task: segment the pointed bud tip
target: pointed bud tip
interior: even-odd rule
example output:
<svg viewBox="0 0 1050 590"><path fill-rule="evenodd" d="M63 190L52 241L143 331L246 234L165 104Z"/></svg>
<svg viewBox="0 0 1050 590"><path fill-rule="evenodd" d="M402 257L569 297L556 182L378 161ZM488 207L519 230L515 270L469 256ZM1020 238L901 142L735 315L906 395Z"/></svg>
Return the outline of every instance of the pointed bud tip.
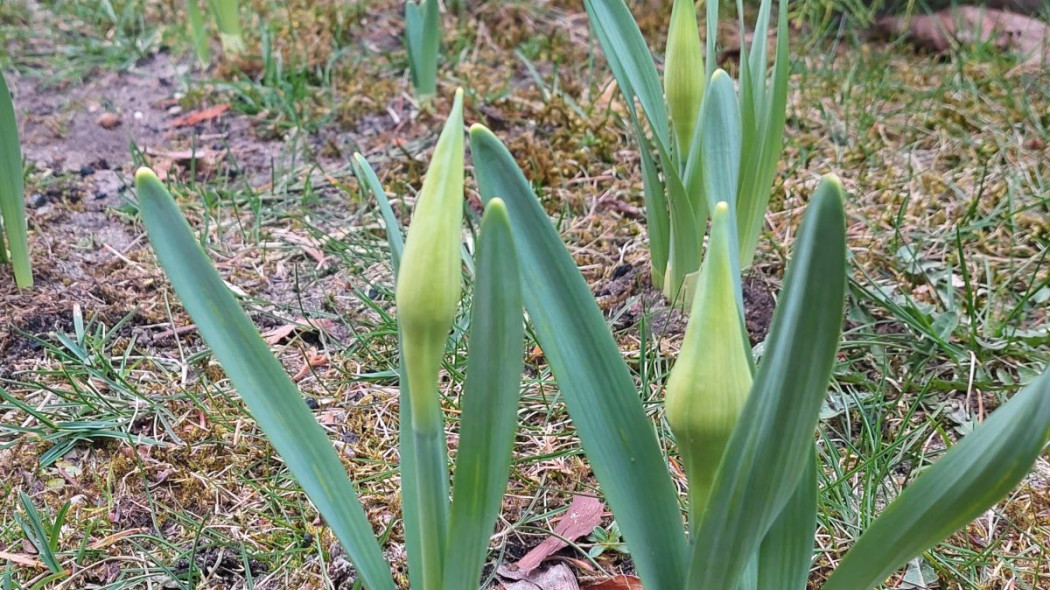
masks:
<svg viewBox="0 0 1050 590"><path fill-rule="evenodd" d="M838 175L833 173L830 173L823 176L822 182L828 182L832 183L841 189L842 185L841 179Z"/></svg>
<svg viewBox="0 0 1050 590"><path fill-rule="evenodd" d="M138 168L135 174L135 181L137 185L147 181L161 181L150 167L143 166Z"/></svg>
<svg viewBox="0 0 1050 590"><path fill-rule="evenodd" d="M719 80L723 78L729 78L729 75L724 69L718 68L713 73L711 78L712 82Z"/></svg>

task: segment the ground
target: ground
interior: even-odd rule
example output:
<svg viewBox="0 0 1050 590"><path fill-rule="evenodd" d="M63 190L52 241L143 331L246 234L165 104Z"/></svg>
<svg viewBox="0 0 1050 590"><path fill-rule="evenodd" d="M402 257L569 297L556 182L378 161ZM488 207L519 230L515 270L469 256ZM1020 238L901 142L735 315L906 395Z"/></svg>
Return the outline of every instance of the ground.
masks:
<svg viewBox="0 0 1050 590"><path fill-rule="evenodd" d="M24 151L35 288L16 291L8 268L0 268L0 547L13 580L26 588L351 588L354 574L339 546L271 449L200 339L156 262L138 218L130 177L145 162L162 171L208 252L287 368L342 454L377 530L389 528L387 555L405 581L397 470L397 389L391 275L380 216L350 174L349 157L358 150L372 162L404 223L456 86L467 89L467 123L483 122L507 143L553 217L611 324L631 369L650 386L643 392L668 453L675 451L660 413L661 382L685 324L649 284L639 161L614 87L579 1L479 2L465 15L446 14L439 95L422 106L412 97L401 40L401 1L245 2L248 52L224 57L216 41L207 68L194 58L179 1L13 0L0 5L0 63L13 89ZM821 173L835 172L846 185L850 271L846 330L819 435L823 471L815 588L875 514L924 465L1042 370L1050 356L1050 264L1050 72L1026 69L992 45L963 46L948 54L922 54L895 39L871 40L849 21L813 16L802 2L792 18L792 75L785 150L759 254L745 281L749 332L759 352L802 211ZM510 561L538 543L573 495L597 490L540 349L530 340L513 473L489 563ZM1050 465L1045 454L1010 498L886 583L893 588L931 573L941 588L1045 588L1050 586ZM30 512L20 494L49 522L69 503L55 542L68 577L53 580L19 523ZM631 570L630 560L614 549L590 563L574 548L564 550L583 580ZM661 52L669 1L632 2L652 47ZM455 449L458 380L445 383L451 446ZM465 343L457 343L448 358L451 375L464 365ZM468 199L476 213L478 200L468 173ZM640 356L641 342L654 343L657 355Z"/></svg>

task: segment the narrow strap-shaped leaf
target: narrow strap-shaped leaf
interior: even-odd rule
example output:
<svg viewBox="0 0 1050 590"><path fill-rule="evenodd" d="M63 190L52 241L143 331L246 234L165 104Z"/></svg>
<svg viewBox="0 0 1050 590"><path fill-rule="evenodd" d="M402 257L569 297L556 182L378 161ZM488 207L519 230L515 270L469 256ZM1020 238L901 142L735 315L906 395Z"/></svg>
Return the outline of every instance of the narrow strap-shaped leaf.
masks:
<svg viewBox="0 0 1050 590"><path fill-rule="evenodd" d="M436 90L437 64L440 53L441 33L441 20L438 0L423 0L424 4L422 16L422 39L419 58L422 65L420 80L417 90L420 94L426 96L434 94Z"/></svg>
<svg viewBox="0 0 1050 590"><path fill-rule="evenodd" d="M737 193L741 164L740 110L733 81L725 71L717 70L713 75L708 86L701 115L703 119L702 134L702 151L698 162L690 162L690 166L703 166L703 179L708 208L712 209L717 202L724 201L734 205L737 201Z"/></svg>
<svg viewBox="0 0 1050 590"><path fill-rule="evenodd" d="M763 540L759 550L759 590L805 590L812 563L816 525L818 493L816 454L814 450L791 498L781 511Z"/></svg>
<svg viewBox="0 0 1050 590"><path fill-rule="evenodd" d="M1050 371L1047 371L994 413L983 423L949 450L900 494L861 536L824 586L823 590L865 590L882 582L890 573L927 548L942 540L986 511L1018 484L1030 470L1050 437Z"/></svg>
<svg viewBox="0 0 1050 590"><path fill-rule="evenodd" d="M16 285L21 288L31 288L33 283L28 245L23 180L22 158L17 124L11 95L4 76L0 73L0 217L2 221L0 225L6 234ZM4 240L0 237L0 253L4 248ZM0 262L7 258L0 254Z"/></svg>
<svg viewBox="0 0 1050 590"><path fill-rule="evenodd" d="M421 82L422 68L422 49L423 21L420 9L420 3L413 0L407 0L405 6L405 45L409 60L409 69L413 87L418 88Z"/></svg>
<svg viewBox="0 0 1050 590"><path fill-rule="evenodd" d="M717 66L717 41L718 25L720 6L720 0L706 0L706 44L705 67L705 78L709 80L713 74ZM745 30L742 26L739 30L743 31Z"/></svg>
<svg viewBox="0 0 1050 590"><path fill-rule="evenodd" d="M722 460L708 507L693 549L687 589L734 588L755 551L793 493L812 451L814 429L830 378L842 326L845 285L845 224L840 183L834 178L825 178L815 193L805 215L767 341L767 351L759 365L750 396Z"/></svg>
<svg viewBox="0 0 1050 590"><path fill-rule="evenodd" d="M488 544L508 481L523 363L523 316L520 276L506 208L500 199L488 201L483 217L477 253L477 271L471 319L469 354L463 395L459 447L453 484L453 498L444 572L444 590L476 590Z"/></svg>
<svg viewBox="0 0 1050 590"><path fill-rule="evenodd" d="M525 306L531 318L537 338L557 380L580 438L617 520L647 590L680 590L684 581L685 535L677 500L657 439L619 350L586 283L511 154L490 131L477 124L471 128L470 143L480 194L486 202L498 196L506 201L522 274Z"/></svg>
<svg viewBox="0 0 1050 590"><path fill-rule="evenodd" d="M399 271L401 258L404 250L404 242L403 231L386 195L385 191L378 177L369 162L359 153L355 153L352 163L352 168L359 181L372 195L378 203L384 222L395 278Z"/></svg>
<svg viewBox="0 0 1050 590"><path fill-rule="evenodd" d="M639 146L647 222L646 228L649 240L652 284L658 288L663 285L669 257L670 239L670 220L665 189L652 155L651 146L641 127L636 115L631 114L632 121Z"/></svg>
<svg viewBox="0 0 1050 590"><path fill-rule="evenodd" d="M725 71L718 69L712 76L706 93L701 115L703 122L701 129L701 154L697 161L690 161L691 166L702 167L703 194L707 201L708 210L712 210L717 202L724 201L730 204L732 242L735 246L730 249L733 271L734 291L737 295L737 302L743 315L743 309L738 242L738 226L737 219L738 197L737 193L741 167L741 121L738 101L733 81Z"/></svg>
<svg viewBox="0 0 1050 590"><path fill-rule="evenodd" d="M612 64L614 60L620 65L612 70L623 87L620 75L625 77L630 89L635 93L652 128L662 146L670 152L671 147L669 126L663 91L651 53L631 13L622 0L584 0L584 5L608 60ZM625 95L627 99L633 98Z"/></svg>
<svg viewBox="0 0 1050 590"><path fill-rule="evenodd" d="M774 67L771 94L767 93L761 112L752 113L752 122L758 126L753 129L753 144L744 148L749 157L747 165L753 173L741 177L740 204L738 213L741 265L746 268L752 263L764 221L778 162L782 153L784 128L786 121L787 89L790 72L790 61L788 51L788 31L786 6L781 6L778 17L776 61ZM742 103L747 103L747 95L742 93ZM750 89L750 85L742 85L742 89ZM763 81L762 90L766 92Z"/></svg>
<svg viewBox="0 0 1050 590"><path fill-rule="evenodd" d="M254 325L237 303L200 246L168 191L151 171L141 168L135 177L141 215L154 250L181 301L261 428L343 545L368 588L376 590L393 590L395 586L372 529L339 457L304 402L298 390L263 341Z"/></svg>

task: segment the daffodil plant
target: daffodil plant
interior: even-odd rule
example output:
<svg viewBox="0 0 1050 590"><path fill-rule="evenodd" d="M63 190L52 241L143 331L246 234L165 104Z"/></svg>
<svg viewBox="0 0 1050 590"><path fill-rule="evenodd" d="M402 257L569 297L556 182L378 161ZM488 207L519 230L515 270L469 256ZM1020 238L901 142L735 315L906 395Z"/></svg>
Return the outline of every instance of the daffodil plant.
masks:
<svg viewBox="0 0 1050 590"><path fill-rule="evenodd" d="M0 73L0 265L10 263L14 273L15 284L20 288L30 288L34 284L29 254L24 195L22 157L16 118L11 95L4 77Z"/></svg>
<svg viewBox="0 0 1050 590"><path fill-rule="evenodd" d="M401 352L400 409L400 456L405 538L408 550L410 587L426 590L466 590L479 587L482 566L509 475L523 357L523 328L520 276L506 208L497 198L485 207L478 241L467 375L464 385L457 460L451 485L438 387L439 372L450 327L460 302L464 155L462 92L458 92L417 201L407 240L403 241L395 222L388 226L397 281L396 294ZM135 175L141 216L159 260L191 318L266 435L348 553L367 589L394 590L394 579L343 464L298 391L207 258L167 189L150 170L142 169ZM363 158L355 157L354 167L374 179L374 173Z"/></svg>
<svg viewBox="0 0 1050 590"><path fill-rule="evenodd" d="M616 343L581 274L509 151L484 127L471 128L471 152L482 201L505 200L523 279L525 309L646 590L805 590L813 558L818 490L814 434L832 373L842 326L846 280L844 194L838 179L826 176L813 195L799 232L761 362L755 365L744 328L731 203L713 204L711 237L692 297L692 311L682 346L666 386L666 416L684 464L689 488L686 526L658 439ZM897 568L984 513L1025 477L1050 436L1050 371L1023 389L912 481L865 530L821 588L825 590L866 590L879 584Z"/></svg>
<svg viewBox="0 0 1050 590"><path fill-rule="evenodd" d="M767 74L767 40L772 0L762 0L751 47L742 41L739 90L725 71L716 70L716 42L719 0L710 0L706 8L706 60L701 44L694 0L674 0L668 33L662 84L651 54L624 0L584 0L590 21L623 96L640 152L654 285L662 287L667 296L687 307L700 264L709 215L716 203L725 201L731 209L734 255L742 267L750 266L758 243L782 146L789 62L787 51L787 1L781 1L777 23L776 61L771 74ZM742 0L737 0L738 13L743 14ZM741 15L740 30L745 31Z"/></svg>

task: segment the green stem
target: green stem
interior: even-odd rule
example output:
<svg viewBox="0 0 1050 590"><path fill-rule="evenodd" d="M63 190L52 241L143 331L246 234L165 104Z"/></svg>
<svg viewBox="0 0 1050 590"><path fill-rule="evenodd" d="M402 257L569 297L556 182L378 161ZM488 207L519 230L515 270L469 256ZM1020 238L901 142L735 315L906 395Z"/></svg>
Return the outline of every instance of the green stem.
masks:
<svg viewBox="0 0 1050 590"><path fill-rule="evenodd" d="M417 480L421 485L421 493L417 494L418 504L417 513L421 535L419 542L422 555L422 583L419 587L423 590L439 590L442 584L445 542L447 534L447 518L443 518L449 510L447 495L441 493L446 487L437 483L447 480L447 464L443 447L439 433L414 431L417 459L416 464Z"/></svg>

